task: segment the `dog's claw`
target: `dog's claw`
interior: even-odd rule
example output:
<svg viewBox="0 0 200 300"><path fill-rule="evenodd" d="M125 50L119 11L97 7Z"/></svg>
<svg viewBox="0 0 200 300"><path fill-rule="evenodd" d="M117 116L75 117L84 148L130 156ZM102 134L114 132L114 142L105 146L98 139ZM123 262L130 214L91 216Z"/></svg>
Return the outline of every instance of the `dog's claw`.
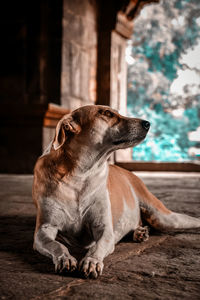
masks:
<svg viewBox="0 0 200 300"><path fill-rule="evenodd" d="M97 263L96 269L99 276L101 273L101 267L99 263Z"/></svg>
<svg viewBox="0 0 200 300"><path fill-rule="evenodd" d="M71 270L73 273L76 269L76 266L75 265L71 265Z"/></svg>
<svg viewBox="0 0 200 300"><path fill-rule="evenodd" d="M55 272L60 274L64 272L65 271L70 272L74 272L76 270L77 266L77 262L75 258L71 256L69 257L65 255L62 255L62 256L56 259L55 266Z"/></svg>
<svg viewBox="0 0 200 300"><path fill-rule="evenodd" d="M103 267L103 263L94 258L90 257L87 257L80 262L79 267L80 270L85 278L89 278L88 277L95 279L100 275L102 274Z"/></svg>

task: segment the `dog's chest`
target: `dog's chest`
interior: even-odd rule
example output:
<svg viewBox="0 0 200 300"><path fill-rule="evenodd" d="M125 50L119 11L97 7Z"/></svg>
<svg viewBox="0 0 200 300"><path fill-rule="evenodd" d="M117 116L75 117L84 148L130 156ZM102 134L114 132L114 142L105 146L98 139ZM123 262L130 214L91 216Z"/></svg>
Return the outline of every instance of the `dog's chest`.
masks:
<svg viewBox="0 0 200 300"><path fill-rule="evenodd" d="M66 244L80 248L88 248L101 237L103 230L103 226L98 228L94 230L93 224L84 219L80 220L77 220L77 222L73 224L66 224L65 228L64 226L62 230L63 231L59 231L59 235L62 236L63 240Z"/></svg>
<svg viewBox="0 0 200 300"><path fill-rule="evenodd" d="M98 193L92 192L91 189L84 188L82 194L75 188L71 189L69 185L62 185L62 188L57 190L56 196L53 204L49 203L49 207L52 207L53 214L57 220L56 221L61 223L59 227L61 231L67 233L68 231L72 235L78 235L82 231L86 232L88 227L88 223L92 223L92 220L96 219L95 207L98 200Z"/></svg>
<svg viewBox="0 0 200 300"><path fill-rule="evenodd" d="M106 197L106 178L107 172L103 172L103 177L101 173L99 176L92 176L92 178L89 177L83 180L82 180L77 177L73 178L69 180L64 180L59 182L55 195L56 201L62 208L62 209L68 217L69 221L73 222L78 222L78 220L82 220L90 208L95 205L95 201L103 195Z"/></svg>
<svg viewBox="0 0 200 300"><path fill-rule="evenodd" d="M59 231L66 240L72 244L76 244L77 243L82 245L87 246L97 239L101 235L102 229L99 224L102 224L101 220L102 216L99 212L105 211L105 204L104 202L108 201L107 197L105 177L99 181L95 176L95 180L88 180L82 181L74 180L60 182L56 191L53 197L54 199L54 203L49 203L49 207L52 207L53 217L55 218L55 222L59 222ZM95 225L98 223L98 226Z"/></svg>
<svg viewBox="0 0 200 300"><path fill-rule="evenodd" d="M96 228L94 226L96 214L93 211L92 204L84 205L75 205L67 206L60 204L59 210L63 212L57 216L58 220L62 222L59 227L59 235L62 236L63 240L66 244L80 248L87 248L91 246L93 242L97 241L99 236L101 236L103 229L102 225Z"/></svg>
<svg viewBox="0 0 200 300"><path fill-rule="evenodd" d="M85 247L92 243L93 239L92 234L92 212L90 212L90 207L86 208L81 206L76 202L70 200L70 204L62 201L51 199L49 197L47 207L48 205L48 212L45 208L46 213L47 223L51 223L55 225L58 229L58 236L62 237L64 242L70 245L81 245L81 247Z"/></svg>

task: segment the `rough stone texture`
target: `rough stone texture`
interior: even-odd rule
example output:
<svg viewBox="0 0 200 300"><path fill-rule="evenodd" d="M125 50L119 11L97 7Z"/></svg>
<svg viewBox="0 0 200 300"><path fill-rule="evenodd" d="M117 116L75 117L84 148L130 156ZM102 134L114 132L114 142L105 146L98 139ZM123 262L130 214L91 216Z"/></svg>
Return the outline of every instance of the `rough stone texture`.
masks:
<svg viewBox="0 0 200 300"><path fill-rule="evenodd" d="M97 54L97 13L96 2L87 0L85 1L77 1L63 0L63 32L62 39L63 43L62 48L62 60L61 83L61 104L72 110L73 110L82 105L93 104L96 100L96 76Z"/></svg>
<svg viewBox="0 0 200 300"><path fill-rule="evenodd" d="M72 277L55 275L53 266L50 260L33 251L32 244L35 221L35 209L32 203L31 195L32 175L0 175L0 218L1 222L0 229L1 242L0 247L0 299L103 299L199 299L200 291L200 271L199 267L200 243L200 231L193 230L188 233L162 234L150 231L150 240L140 244L132 242L130 236L117 245L114 253L105 259L105 268L102 276L98 280L82 279L77 273ZM195 216L200 216L200 174L158 174L148 173L140 175L153 193L161 199L169 208Z"/></svg>

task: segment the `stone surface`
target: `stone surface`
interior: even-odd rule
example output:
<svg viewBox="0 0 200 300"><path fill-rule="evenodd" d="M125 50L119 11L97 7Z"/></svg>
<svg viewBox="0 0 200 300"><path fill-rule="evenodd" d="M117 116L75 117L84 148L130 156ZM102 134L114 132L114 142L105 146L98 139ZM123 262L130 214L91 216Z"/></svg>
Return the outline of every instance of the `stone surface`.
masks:
<svg viewBox="0 0 200 300"><path fill-rule="evenodd" d="M149 241L142 243L133 243L130 236L117 245L114 253L105 259L105 267L102 275L98 280L82 279L77 273L72 276L59 276L54 274L54 268L50 260L33 251L32 245L35 222L35 209L32 203L31 195L32 175L0 175L0 236L1 240L0 247L0 299L100 299L199 299L200 291L200 271L199 266L200 258L200 231L193 230L187 233L163 234L151 231ZM195 216L200 216L200 174L167 174L143 173L139 174L152 192L166 204L168 208Z"/></svg>
<svg viewBox="0 0 200 300"><path fill-rule="evenodd" d="M96 100L96 91L97 45L97 11L96 2L87 0L85 1L77 1L63 0L63 14L62 23L63 27L62 42L62 60L61 83L61 104L72 110L73 110L82 105L93 104Z"/></svg>

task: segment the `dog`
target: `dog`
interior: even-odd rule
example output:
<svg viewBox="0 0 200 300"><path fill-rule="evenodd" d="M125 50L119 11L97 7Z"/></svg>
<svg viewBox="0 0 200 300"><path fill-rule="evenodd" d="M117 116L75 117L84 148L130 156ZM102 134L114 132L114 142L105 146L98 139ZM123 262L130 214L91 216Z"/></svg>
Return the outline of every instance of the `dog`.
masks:
<svg viewBox="0 0 200 300"><path fill-rule="evenodd" d="M52 259L55 266L55 271L59 273L79 271L86 277L95 278L102 274L104 258L114 251L115 244L119 242L128 233L133 232L133 240L140 242L147 240L149 235L148 226L142 226L142 219L152 227L161 231L177 230L195 228L200 228L200 219L170 211L152 194L148 190L142 181L136 176L130 172L117 166L108 164L108 158L112 152L116 150L135 146L144 140L150 127L150 122L141 119L124 117L114 110L106 106L90 105L79 108L71 113L64 116L57 124L54 139L48 148L37 161L34 170L33 199L37 209L36 225L34 237L34 248L42 254ZM74 255L70 249L76 249Z"/></svg>

